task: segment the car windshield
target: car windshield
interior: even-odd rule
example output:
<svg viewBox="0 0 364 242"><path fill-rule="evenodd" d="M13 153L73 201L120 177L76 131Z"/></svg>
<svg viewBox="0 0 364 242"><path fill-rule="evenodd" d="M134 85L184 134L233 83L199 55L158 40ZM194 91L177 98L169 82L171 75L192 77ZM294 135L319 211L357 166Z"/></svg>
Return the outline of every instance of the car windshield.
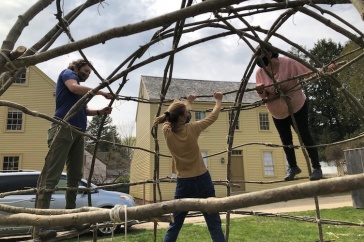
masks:
<svg viewBox="0 0 364 242"><path fill-rule="evenodd" d="M79 186L82 186L87 187L87 181L82 179L79 183ZM95 184L91 183L90 182L90 187L93 188L97 188L97 186Z"/></svg>
<svg viewBox="0 0 364 242"><path fill-rule="evenodd" d="M66 175L62 175L60 180L59 181L57 185L57 187L67 187L67 179ZM83 179L80 181L79 182L79 186L82 187L87 187L87 181ZM92 183L90 185L91 188L97 188L97 186ZM55 193L65 193L65 191L55 191ZM94 189L96 190L93 190L93 192L97 192L98 189Z"/></svg>

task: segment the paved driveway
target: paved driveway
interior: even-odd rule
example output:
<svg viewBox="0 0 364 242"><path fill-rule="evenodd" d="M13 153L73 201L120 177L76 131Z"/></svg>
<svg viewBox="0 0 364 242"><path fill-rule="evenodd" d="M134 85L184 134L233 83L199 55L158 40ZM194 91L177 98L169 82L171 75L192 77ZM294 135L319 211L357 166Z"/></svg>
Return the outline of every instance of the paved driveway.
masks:
<svg viewBox="0 0 364 242"><path fill-rule="evenodd" d="M249 211L271 212L273 213L290 212L301 211L314 210L316 209L315 205L314 198L307 198L303 199L292 200L285 202L281 202L263 205L248 207L240 210ZM348 195L326 196L318 197L319 209L327 209L340 207L351 206L353 205L351 196L349 193Z"/></svg>

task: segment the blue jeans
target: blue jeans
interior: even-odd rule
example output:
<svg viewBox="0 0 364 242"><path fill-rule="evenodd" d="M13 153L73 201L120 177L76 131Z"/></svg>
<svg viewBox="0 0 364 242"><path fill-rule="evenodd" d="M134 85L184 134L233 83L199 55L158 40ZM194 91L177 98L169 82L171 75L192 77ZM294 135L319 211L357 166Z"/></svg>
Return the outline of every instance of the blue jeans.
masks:
<svg viewBox="0 0 364 242"><path fill-rule="evenodd" d="M202 175L196 177L186 178L177 178L177 183L175 192L174 199L187 198L202 198L215 197L215 192L214 187L212 183L211 177L208 171ZM213 242L224 242L225 238L221 226L221 221L219 213L203 213L206 222ZM184 211L182 212L178 212L173 214L174 219L174 223L170 223L169 228L164 238L164 242L176 242L179 232L183 225L185 218L189 211Z"/></svg>

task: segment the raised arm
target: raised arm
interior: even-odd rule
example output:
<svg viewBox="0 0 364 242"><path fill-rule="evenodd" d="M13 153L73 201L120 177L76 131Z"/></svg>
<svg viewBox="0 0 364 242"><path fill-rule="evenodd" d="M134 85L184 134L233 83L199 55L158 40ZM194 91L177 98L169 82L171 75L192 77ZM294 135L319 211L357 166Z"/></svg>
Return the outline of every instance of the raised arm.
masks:
<svg viewBox="0 0 364 242"><path fill-rule="evenodd" d="M215 105L212 111L208 116L201 120L194 122L193 125L195 125L199 127L200 131L201 131L205 129L217 120L220 112L223 95L221 92L215 92L213 95L216 101Z"/></svg>
<svg viewBox="0 0 364 242"><path fill-rule="evenodd" d="M223 93L219 92L215 92L213 95L216 101L213 111L213 112L218 109L219 111L221 108L221 104L223 96Z"/></svg>
<svg viewBox="0 0 364 242"><path fill-rule="evenodd" d="M192 94L191 94L187 96L187 99L182 100L185 104L188 110L192 109L191 108L191 103L196 99L196 95Z"/></svg>

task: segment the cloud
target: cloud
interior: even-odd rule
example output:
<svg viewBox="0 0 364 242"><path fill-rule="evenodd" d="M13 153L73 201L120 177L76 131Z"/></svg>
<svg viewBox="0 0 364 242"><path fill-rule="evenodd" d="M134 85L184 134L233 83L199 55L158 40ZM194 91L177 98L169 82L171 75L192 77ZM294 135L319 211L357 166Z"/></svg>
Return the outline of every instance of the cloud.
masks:
<svg viewBox="0 0 364 242"><path fill-rule="evenodd" d="M190 79L213 80L240 81L247 65L253 53L237 35L232 35L195 46L177 53L175 59L173 77ZM137 0L131 1L107 0L102 4L94 6L88 9L70 25L72 36L77 40L87 37L118 26L123 26L156 17L180 9L180 1L162 0ZM128 57L141 46L149 42L156 29L122 38L116 38L105 43L82 50L105 80L120 63ZM347 38L319 22L301 13L296 13L282 25L278 33L299 44L311 49L316 41L323 38L331 38L336 42L344 43ZM30 47L35 43L57 23L55 16L56 11L55 2L31 21L20 37L16 44ZM6 36L19 15L23 13L37 1L34 0L2 1L2 14L0 18L0 36ZM162 76L167 60L166 58L135 70L128 75L128 81L120 94L126 96L137 96L141 75ZM67 67L68 63L80 57L79 53L74 52L37 65L55 82L60 71ZM359 14L351 4L343 5L319 5L322 7L333 12L363 31L364 26ZM135 119L136 103L124 101L116 101L112 115L114 122L132 121ZM244 17L250 25L269 29L274 22L285 10ZM171 40L161 40L149 49L136 63L171 49ZM181 39L180 44L185 44L221 31L215 28L207 28L184 35ZM96 96L90 103L90 107L100 108L107 105L108 101ZM65 14L84 1L64 1L64 10ZM206 14L187 19L188 23L213 18L212 14ZM85 84L93 88L101 82L94 73ZM69 42L67 35L63 34L52 47L63 45ZM289 50L290 46L279 40L273 38L272 43L283 49ZM265 3L269 1L248 1L234 7L244 6L255 3ZM228 22L239 28L245 27L241 21L236 20ZM110 86L115 92L119 86L121 79ZM333 18L326 14L324 16L336 22ZM254 47L258 45L249 40Z"/></svg>

